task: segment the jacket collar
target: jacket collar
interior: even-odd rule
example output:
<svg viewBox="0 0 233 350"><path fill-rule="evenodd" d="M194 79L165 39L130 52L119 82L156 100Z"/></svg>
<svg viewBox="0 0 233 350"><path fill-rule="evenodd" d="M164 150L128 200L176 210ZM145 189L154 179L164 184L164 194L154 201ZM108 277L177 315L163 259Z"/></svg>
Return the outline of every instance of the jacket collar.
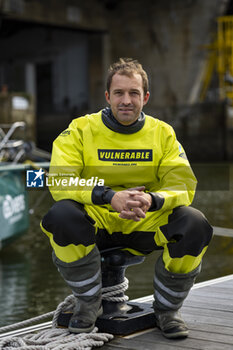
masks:
<svg viewBox="0 0 233 350"><path fill-rule="evenodd" d="M138 119L132 124L127 126L123 125L116 120L112 113L111 109L107 106L106 108L102 110L102 120L105 125L106 126L113 131L124 134L130 134L135 133L142 129L145 123L145 116L143 112L142 111Z"/></svg>

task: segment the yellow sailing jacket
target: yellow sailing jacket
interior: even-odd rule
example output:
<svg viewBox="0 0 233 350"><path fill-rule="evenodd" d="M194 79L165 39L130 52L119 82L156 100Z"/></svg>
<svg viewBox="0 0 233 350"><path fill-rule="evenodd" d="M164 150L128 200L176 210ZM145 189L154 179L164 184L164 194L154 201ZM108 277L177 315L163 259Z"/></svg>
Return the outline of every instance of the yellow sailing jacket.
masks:
<svg viewBox="0 0 233 350"><path fill-rule="evenodd" d="M117 191L138 186L144 185L147 192L155 192L163 195L165 200L161 210L167 210L182 205L190 205L193 199L197 182L182 147L176 138L173 128L164 122L146 115L144 126L137 132L130 134L124 134L110 130L102 121L102 110L97 113L89 114L73 120L67 129L61 133L53 143L52 155L48 185L52 195L56 201L63 199L71 199L84 204L94 205L92 195L92 191L95 185L101 185L108 186Z"/></svg>

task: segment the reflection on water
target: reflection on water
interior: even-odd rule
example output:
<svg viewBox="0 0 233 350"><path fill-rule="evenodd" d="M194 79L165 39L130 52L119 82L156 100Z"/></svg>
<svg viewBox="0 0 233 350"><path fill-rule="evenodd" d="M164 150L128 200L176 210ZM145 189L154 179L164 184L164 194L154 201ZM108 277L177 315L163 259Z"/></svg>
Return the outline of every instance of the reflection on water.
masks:
<svg viewBox="0 0 233 350"><path fill-rule="evenodd" d="M27 308L27 285L30 279L28 272L29 262L25 260L23 256L19 254L12 259L5 259L5 257L1 258L0 271L0 289L1 311L1 315L4 315L10 322L14 322L15 318L23 318L25 312ZM3 321L2 318L4 316L1 316L1 322Z"/></svg>
<svg viewBox="0 0 233 350"><path fill-rule="evenodd" d="M45 235L40 231L39 224L40 219L52 204L52 199L48 193L43 200L43 204L34 209L34 213L31 217L30 229L28 233L10 246L1 251L0 256L0 326L2 326L16 322L54 310L59 302L63 300L70 292L69 288L65 286L63 281L52 262L50 245ZM232 216L233 210L233 192L231 186L231 190L227 191L198 192L194 201L193 206L202 210L212 224L218 226L233 228ZM202 272L196 281L201 281L214 278L233 273L233 238L225 237L214 237L207 252L203 261ZM161 252L157 251L146 258L145 263L127 268L127 276L130 281L130 286L127 292L130 299L139 297L153 293L153 278L154 262ZM42 190L36 193L30 192L31 208L33 206L37 197L42 194Z"/></svg>

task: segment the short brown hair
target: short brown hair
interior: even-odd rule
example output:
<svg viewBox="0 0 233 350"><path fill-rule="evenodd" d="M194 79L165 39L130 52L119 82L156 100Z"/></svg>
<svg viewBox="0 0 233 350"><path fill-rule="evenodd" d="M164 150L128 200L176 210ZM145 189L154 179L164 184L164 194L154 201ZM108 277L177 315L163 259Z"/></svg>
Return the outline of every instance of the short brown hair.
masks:
<svg viewBox="0 0 233 350"><path fill-rule="evenodd" d="M149 88L148 78L147 73L143 70L142 66L138 61L131 58L121 58L116 62L111 65L108 71L107 82L107 90L109 94L110 92L110 88L112 80L113 75L117 74L124 75L131 77L134 73L140 74L142 78L144 95L146 95L147 92Z"/></svg>

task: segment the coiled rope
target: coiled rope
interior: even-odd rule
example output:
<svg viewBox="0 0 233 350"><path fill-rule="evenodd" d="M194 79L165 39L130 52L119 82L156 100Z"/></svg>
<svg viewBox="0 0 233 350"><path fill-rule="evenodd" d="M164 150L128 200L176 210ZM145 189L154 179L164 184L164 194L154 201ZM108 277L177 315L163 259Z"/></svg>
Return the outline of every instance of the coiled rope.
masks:
<svg viewBox="0 0 233 350"><path fill-rule="evenodd" d="M37 317L32 318L18 323L0 328L0 334L13 330L28 326L36 322L40 322L40 321L53 316L52 325L52 329L41 331L35 334L29 334L23 337L17 337L7 336L0 340L0 350L16 350L14 349L23 350L90 350L94 347L99 347L104 345L104 343L113 339L113 335L106 333L98 333L98 330L96 326L91 333L84 333L78 334L70 333L68 329L57 328L57 320L60 313L66 311L71 311L75 305L76 299L73 295L69 295L64 301L59 304L56 310ZM102 299L105 300L117 302L122 302L128 300L128 297L124 295L124 291L128 288L128 281L126 277L122 283L114 286L102 288ZM119 296L122 292L124 296Z"/></svg>
<svg viewBox="0 0 233 350"><path fill-rule="evenodd" d="M19 337L7 337L0 341L0 349L9 350L16 350L14 349L23 350L90 350L94 347L99 347L104 345L104 343L109 341L113 339L113 335L105 333L97 333L98 329L96 328L90 333L74 334L69 332L68 329L61 329L57 328L39 332L38 334L28 335L21 338Z"/></svg>
<svg viewBox="0 0 233 350"><path fill-rule="evenodd" d="M122 302L127 301L129 300L128 296L124 295L124 293L128 288L129 280L125 277L123 282L121 284L110 286L112 287L107 286L109 287L102 288L102 299L104 300L116 302ZM120 293L123 293L123 296L119 296Z"/></svg>

